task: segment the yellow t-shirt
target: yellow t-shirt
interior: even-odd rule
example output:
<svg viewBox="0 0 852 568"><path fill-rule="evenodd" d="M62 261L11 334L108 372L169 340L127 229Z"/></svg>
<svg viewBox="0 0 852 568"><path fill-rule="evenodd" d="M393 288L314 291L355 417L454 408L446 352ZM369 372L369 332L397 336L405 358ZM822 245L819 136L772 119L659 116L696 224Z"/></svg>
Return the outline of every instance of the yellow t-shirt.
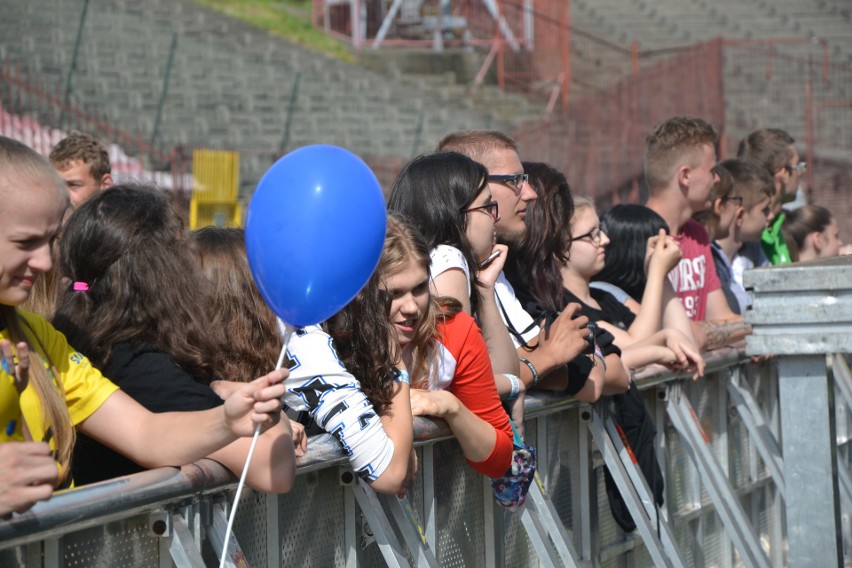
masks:
<svg viewBox="0 0 852 568"><path fill-rule="evenodd" d="M81 423L99 408L118 388L91 365L88 359L69 345L64 335L39 316L20 310L24 333L28 335L32 348L38 348L30 334L37 336L58 373L65 390L65 398L73 426ZM45 440L45 427L41 404L32 386L28 385L19 396L14 384L14 369L12 361L0 368L0 442L24 440L22 422L25 422L34 441L48 441L52 449L56 449L54 440ZM0 331L0 339L12 341L8 328ZM48 367L44 354L40 353L43 364ZM49 374L56 384L57 378L49 369Z"/></svg>

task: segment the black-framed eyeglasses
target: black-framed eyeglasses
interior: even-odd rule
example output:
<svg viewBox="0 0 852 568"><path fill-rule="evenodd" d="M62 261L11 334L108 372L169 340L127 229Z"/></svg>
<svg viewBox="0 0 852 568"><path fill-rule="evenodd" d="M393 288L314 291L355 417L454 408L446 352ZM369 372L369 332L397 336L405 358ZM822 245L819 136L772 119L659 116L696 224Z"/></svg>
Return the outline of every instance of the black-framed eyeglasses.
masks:
<svg viewBox="0 0 852 568"><path fill-rule="evenodd" d="M805 173L807 169L807 162L798 162L800 163L789 165L783 166L791 176L794 170L801 174Z"/></svg>
<svg viewBox="0 0 852 568"><path fill-rule="evenodd" d="M572 241L588 238L593 244L598 245L600 244L602 235L605 234L603 229L599 226L588 232L581 235L576 236L572 236Z"/></svg>
<svg viewBox="0 0 852 568"><path fill-rule="evenodd" d="M742 206L743 202L743 197L741 196L729 196L725 198L726 200L734 203L738 206Z"/></svg>
<svg viewBox="0 0 852 568"><path fill-rule="evenodd" d="M521 191L524 183L528 182L528 174L524 173L517 173L515 174L496 174L487 176L487 180L490 182L503 182L509 185L518 191Z"/></svg>
<svg viewBox="0 0 852 568"><path fill-rule="evenodd" d="M491 201L487 203L480 206L464 209L461 210L462 213L468 213L476 211L482 211L488 214L496 222L499 215L499 211L498 202L494 201Z"/></svg>

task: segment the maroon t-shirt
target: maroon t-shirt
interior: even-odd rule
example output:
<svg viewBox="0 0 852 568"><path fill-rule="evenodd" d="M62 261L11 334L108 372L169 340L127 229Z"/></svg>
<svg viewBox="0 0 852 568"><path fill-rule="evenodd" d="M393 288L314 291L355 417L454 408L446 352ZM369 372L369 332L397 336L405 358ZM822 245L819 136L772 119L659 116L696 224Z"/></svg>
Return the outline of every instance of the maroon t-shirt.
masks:
<svg viewBox="0 0 852 568"><path fill-rule="evenodd" d="M682 251L682 257L679 263L668 275L670 281L682 303L688 316L695 321L700 321L706 319L707 298L710 293L720 288L720 283L713 260L708 234L702 225L694 220L689 220L682 228L679 235L675 237Z"/></svg>

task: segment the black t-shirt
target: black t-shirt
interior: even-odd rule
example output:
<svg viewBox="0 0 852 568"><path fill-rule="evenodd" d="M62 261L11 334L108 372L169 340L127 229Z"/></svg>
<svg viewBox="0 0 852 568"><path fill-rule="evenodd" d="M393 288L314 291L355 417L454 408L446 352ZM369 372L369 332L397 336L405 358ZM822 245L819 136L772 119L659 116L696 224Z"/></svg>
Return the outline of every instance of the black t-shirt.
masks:
<svg viewBox="0 0 852 568"><path fill-rule="evenodd" d="M632 312L614 296L607 291L595 288L590 288L591 295L598 303L601 307L601 310L588 305L583 302L567 289L564 290L563 295L565 304L575 302L581 305L581 313L586 316L592 321L603 321L624 330L628 329L635 319L636 315Z"/></svg>
<svg viewBox="0 0 852 568"><path fill-rule="evenodd" d="M522 283L511 282L516 293L516 297L523 307L542 328L546 328L557 314L551 313L538 302L533 295ZM593 362L586 355L581 355L567 363L568 373L568 385L565 392L570 395L575 395L582 389L586 382L593 366ZM614 343L614 337L607 331L598 327L594 337L604 356L612 354L621 355L621 351ZM572 301L565 296L563 306ZM594 318L583 312L592 321L598 321L598 318Z"/></svg>
<svg viewBox="0 0 852 568"><path fill-rule="evenodd" d="M152 412L189 411L206 410L224 403L203 381L194 377L177 365L170 355L152 346L138 343L121 343L114 346L111 363L101 371L124 392ZM139 472L145 469L127 458L83 434L78 434L72 462L73 479L78 486ZM181 436L179 432L174 432L175 437Z"/></svg>

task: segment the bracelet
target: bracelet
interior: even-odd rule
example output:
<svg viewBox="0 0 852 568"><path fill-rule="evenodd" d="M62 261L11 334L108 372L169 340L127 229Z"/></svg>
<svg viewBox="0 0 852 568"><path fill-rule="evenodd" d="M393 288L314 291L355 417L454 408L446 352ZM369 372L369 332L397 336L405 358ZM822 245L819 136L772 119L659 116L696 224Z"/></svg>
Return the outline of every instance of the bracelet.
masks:
<svg viewBox="0 0 852 568"><path fill-rule="evenodd" d="M507 373L503 373L503 376L507 378L511 385L511 392L504 398L507 400L513 400L519 395L520 391L520 380L517 376Z"/></svg>
<svg viewBox="0 0 852 568"><path fill-rule="evenodd" d="M407 370L400 369L396 369L394 373L394 382L402 382L410 385L410 376Z"/></svg>
<svg viewBox="0 0 852 568"><path fill-rule="evenodd" d="M521 363L525 364L529 369L531 373L532 377L532 381L531 385L532 387L536 386L540 379L539 373L533 363L524 357L520 357L519 359Z"/></svg>
<svg viewBox="0 0 852 568"><path fill-rule="evenodd" d="M603 367L604 371L606 371L606 364L604 356L600 348L596 344L594 353L592 355L592 360L593 364L595 364L594 359L595 357L599 358Z"/></svg>

